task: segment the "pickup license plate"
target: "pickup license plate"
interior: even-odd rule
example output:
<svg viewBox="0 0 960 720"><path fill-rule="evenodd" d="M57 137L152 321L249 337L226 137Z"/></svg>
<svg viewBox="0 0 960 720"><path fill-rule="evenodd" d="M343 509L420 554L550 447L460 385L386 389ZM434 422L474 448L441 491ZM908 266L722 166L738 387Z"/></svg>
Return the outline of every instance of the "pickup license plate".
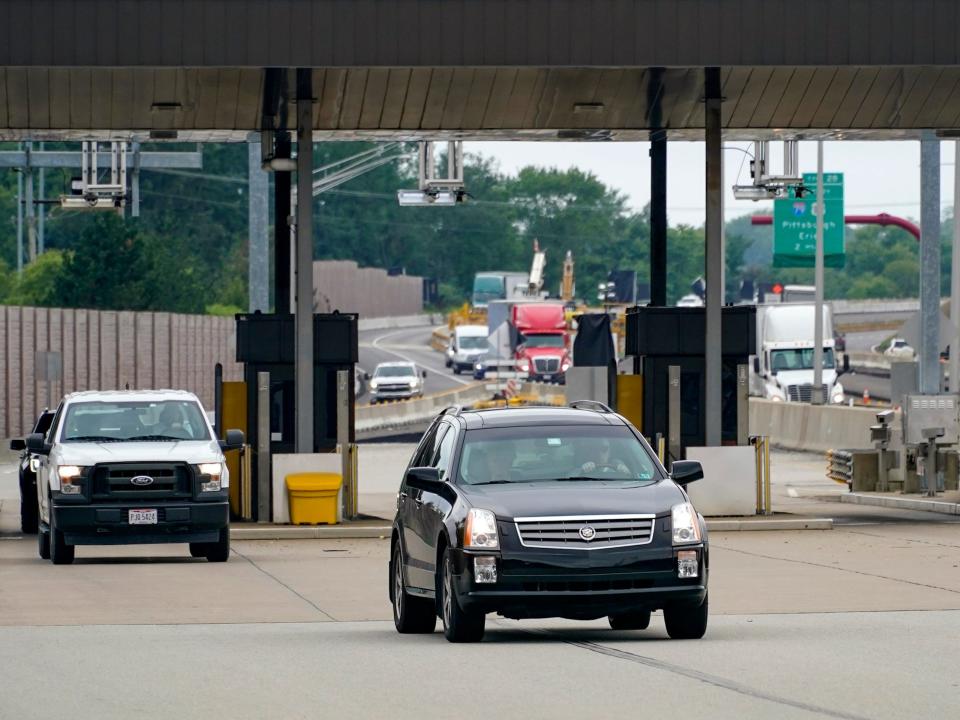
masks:
<svg viewBox="0 0 960 720"><path fill-rule="evenodd" d="M132 525L141 525L158 524L158 511L155 509L129 509L128 522Z"/></svg>

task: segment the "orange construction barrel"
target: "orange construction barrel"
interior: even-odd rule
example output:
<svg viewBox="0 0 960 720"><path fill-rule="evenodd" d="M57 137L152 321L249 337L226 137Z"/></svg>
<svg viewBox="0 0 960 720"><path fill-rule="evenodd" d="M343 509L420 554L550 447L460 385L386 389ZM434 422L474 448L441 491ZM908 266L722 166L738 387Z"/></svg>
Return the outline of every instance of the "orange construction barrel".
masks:
<svg viewBox="0 0 960 720"><path fill-rule="evenodd" d="M342 477L339 473L315 472L288 474L285 479L288 495L291 523L295 525L308 524L337 524L338 494L342 484Z"/></svg>

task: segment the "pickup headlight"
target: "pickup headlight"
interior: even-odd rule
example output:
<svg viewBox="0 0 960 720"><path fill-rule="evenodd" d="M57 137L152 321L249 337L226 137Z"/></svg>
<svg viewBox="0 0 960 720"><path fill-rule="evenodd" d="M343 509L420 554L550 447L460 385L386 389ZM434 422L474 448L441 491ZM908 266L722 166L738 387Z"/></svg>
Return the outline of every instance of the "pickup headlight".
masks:
<svg viewBox="0 0 960 720"><path fill-rule="evenodd" d="M58 468L58 475L60 479L60 492L64 494L73 495L80 494L82 490L81 483L84 474L87 468L73 465L63 465Z"/></svg>
<svg viewBox="0 0 960 720"><path fill-rule="evenodd" d="M684 544L699 543L701 539L699 520L695 508L688 502L672 506L672 528L673 544L677 545Z"/></svg>
<svg viewBox="0 0 960 720"><path fill-rule="evenodd" d="M464 533L464 546L468 548L499 549L499 544L495 515L492 511L481 509L471 509L467 515Z"/></svg>
<svg viewBox="0 0 960 720"><path fill-rule="evenodd" d="M369 385L369 386L371 390L375 390L377 389L379 385L379 381L377 380L370 380Z"/></svg>
<svg viewBox="0 0 960 720"><path fill-rule="evenodd" d="M201 463L197 466L201 477L201 492L213 492L221 490L221 480L223 473L223 465L219 462L211 462L209 463Z"/></svg>

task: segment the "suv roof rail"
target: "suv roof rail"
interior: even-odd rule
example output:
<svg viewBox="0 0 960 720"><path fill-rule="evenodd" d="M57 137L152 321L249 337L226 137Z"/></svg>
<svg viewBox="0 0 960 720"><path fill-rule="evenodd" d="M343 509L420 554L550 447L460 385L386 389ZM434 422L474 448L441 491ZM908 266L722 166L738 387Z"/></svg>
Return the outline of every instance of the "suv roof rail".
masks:
<svg viewBox="0 0 960 720"><path fill-rule="evenodd" d="M613 413L613 410L608 406L602 402L591 400L575 400L568 403L568 407L575 409L591 410L604 413Z"/></svg>
<svg viewBox="0 0 960 720"><path fill-rule="evenodd" d="M440 416L449 415L459 416L463 408L461 404L445 407L439 414Z"/></svg>

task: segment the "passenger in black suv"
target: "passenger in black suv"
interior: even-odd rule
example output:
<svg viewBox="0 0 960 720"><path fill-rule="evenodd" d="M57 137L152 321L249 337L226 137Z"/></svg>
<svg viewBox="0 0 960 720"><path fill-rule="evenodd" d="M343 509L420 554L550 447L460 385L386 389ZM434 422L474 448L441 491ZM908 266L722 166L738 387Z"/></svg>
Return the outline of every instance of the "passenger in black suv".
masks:
<svg viewBox="0 0 960 720"><path fill-rule="evenodd" d="M690 502L683 485L704 476L698 462L676 461L668 475L642 436L623 418L598 403L581 402L570 408L519 408L464 412L449 408L434 420L415 452L400 487L392 536L389 591L397 630L402 633L432 633L439 614L448 641L479 641L484 633L486 613L494 612L510 619L560 617L588 620L607 616L613 629L646 629L652 610L662 609L668 634L673 638L701 638L708 621L707 583L709 556L705 523Z"/></svg>

